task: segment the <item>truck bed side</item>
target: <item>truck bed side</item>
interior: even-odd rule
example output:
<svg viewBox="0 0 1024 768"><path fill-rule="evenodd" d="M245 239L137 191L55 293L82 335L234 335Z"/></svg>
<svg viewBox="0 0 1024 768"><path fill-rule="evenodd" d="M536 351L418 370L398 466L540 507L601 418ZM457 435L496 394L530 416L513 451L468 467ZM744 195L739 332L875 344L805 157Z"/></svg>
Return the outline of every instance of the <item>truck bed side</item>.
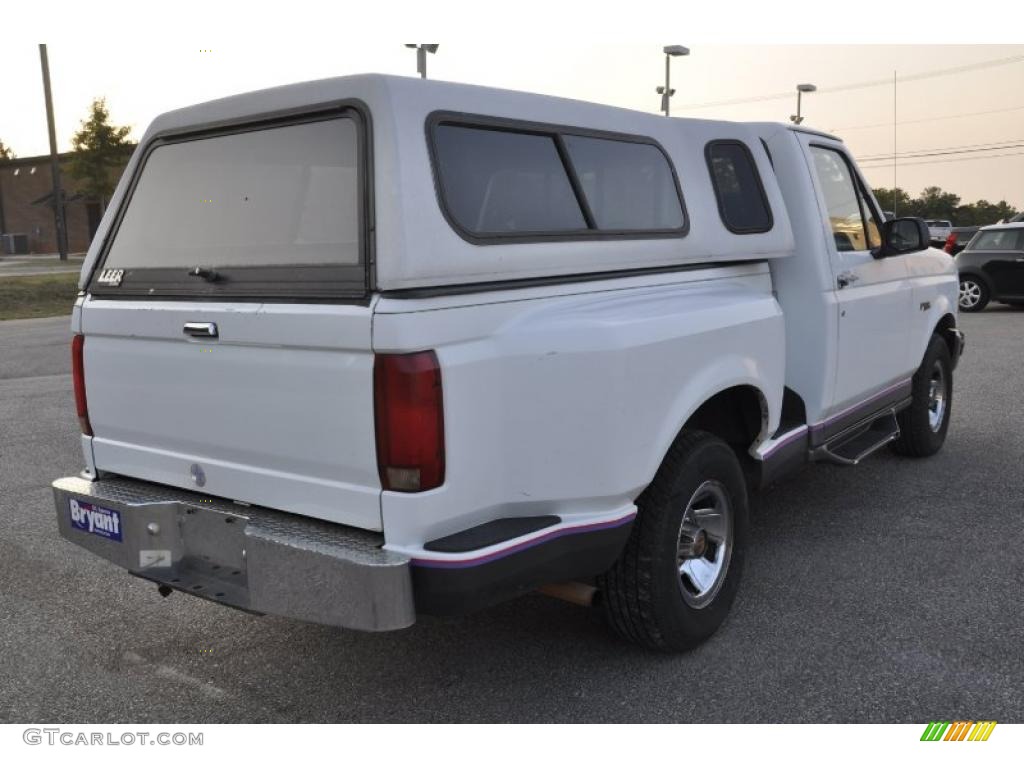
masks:
<svg viewBox="0 0 1024 768"><path fill-rule="evenodd" d="M783 320L765 263L751 263L621 279L477 295L381 299L376 306L373 335L374 352L435 348L442 368L446 430L447 476L444 486L423 494L382 493L382 515L388 547L421 558L457 560L459 556L424 552L423 544L491 520L557 514L566 526L631 513L635 498L652 479L672 441L695 410L713 395L738 385L756 389L762 401L763 437L778 427L785 357Z"/></svg>

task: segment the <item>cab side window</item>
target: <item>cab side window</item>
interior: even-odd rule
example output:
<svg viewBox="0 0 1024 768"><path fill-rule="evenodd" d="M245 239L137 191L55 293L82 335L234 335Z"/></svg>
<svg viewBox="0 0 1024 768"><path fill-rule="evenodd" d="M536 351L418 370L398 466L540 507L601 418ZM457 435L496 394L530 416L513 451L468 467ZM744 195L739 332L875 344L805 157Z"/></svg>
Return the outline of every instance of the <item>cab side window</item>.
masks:
<svg viewBox="0 0 1024 768"><path fill-rule="evenodd" d="M811 152L817 177L825 199L829 222L838 251L862 251L877 247L881 240L878 220L844 156L835 150L819 146L811 146Z"/></svg>

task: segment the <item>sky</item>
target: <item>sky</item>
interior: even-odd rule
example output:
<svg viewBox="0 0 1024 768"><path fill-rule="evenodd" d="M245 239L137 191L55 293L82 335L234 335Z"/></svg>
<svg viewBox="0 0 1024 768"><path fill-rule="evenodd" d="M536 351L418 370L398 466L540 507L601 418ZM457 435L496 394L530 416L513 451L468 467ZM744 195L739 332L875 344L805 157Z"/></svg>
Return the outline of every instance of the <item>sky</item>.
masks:
<svg viewBox="0 0 1024 768"><path fill-rule="evenodd" d="M627 45L543 41L513 48L485 44L463 35L458 42L442 43L429 62L430 78L565 96L650 112L658 111L660 98L654 91L665 75L661 44L687 44L692 54L672 60L673 117L786 121L795 110L795 84L814 83L820 91L803 97L804 125L832 132L846 140L872 186L892 187L894 140L897 153L943 152L977 146L1010 145L1001 150L900 158L896 168L896 183L914 195L932 184L960 195L964 202L1005 200L1024 210L1024 45L719 45L684 39ZM300 43L230 42L202 50L198 44L127 43L111 47L69 39L50 44L49 51L59 150L70 150L71 138L94 97L105 97L114 123L130 125L136 140L155 116L167 110L236 93L293 82L364 72L415 75L415 53L399 43L376 40L335 46ZM4 96L0 114L0 137L20 158L49 152L37 45L6 39L0 67ZM866 87L844 87L878 82Z"/></svg>

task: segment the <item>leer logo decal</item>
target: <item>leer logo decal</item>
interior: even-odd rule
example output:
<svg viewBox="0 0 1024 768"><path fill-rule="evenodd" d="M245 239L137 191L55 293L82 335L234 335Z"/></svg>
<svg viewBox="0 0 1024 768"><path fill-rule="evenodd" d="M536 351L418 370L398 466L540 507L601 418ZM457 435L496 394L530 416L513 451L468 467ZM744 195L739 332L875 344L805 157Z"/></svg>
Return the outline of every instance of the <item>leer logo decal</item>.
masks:
<svg viewBox="0 0 1024 768"><path fill-rule="evenodd" d="M921 737L920 741L987 741L997 723L996 721L957 721L951 722L947 721L929 722Z"/></svg>
<svg viewBox="0 0 1024 768"><path fill-rule="evenodd" d="M115 286L119 286L122 281L124 273L124 269L105 269L100 274L98 280L99 284Z"/></svg>

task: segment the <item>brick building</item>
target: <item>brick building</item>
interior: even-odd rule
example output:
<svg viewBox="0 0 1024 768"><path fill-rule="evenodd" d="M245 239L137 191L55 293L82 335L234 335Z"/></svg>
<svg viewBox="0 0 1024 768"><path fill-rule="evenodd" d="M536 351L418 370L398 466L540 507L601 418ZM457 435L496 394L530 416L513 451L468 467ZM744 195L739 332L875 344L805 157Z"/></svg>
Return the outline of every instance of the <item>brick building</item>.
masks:
<svg viewBox="0 0 1024 768"><path fill-rule="evenodd" d="M49 155L0 161L0 232L27 235L29 253L54 253L58 251L53 210L52 179ZM72 153L59 154L62 187L64 193L68 248L71 253L86 251L99 223L102 214L100 202L86 199L78 190L78 182L70 176L68 167ZM115 170L118 175L123 171L123 165ZM131 154L126 153L124 165Z"/></svg>

